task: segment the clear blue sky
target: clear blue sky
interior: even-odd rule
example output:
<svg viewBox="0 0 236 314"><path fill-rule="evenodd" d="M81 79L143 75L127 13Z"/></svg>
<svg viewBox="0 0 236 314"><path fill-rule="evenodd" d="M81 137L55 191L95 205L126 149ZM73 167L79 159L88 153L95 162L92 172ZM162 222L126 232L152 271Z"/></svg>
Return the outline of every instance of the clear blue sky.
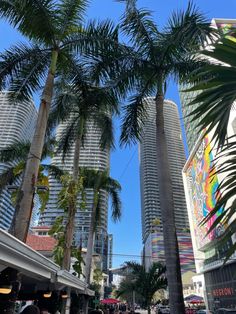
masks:
<svg viewBox="0 0 236 314"><path fill-rule="evenodd" d="M139 175L138 148L135 146L128 149L120 149L117 145L117 149L111 154L111 175L115 178L119 180L122 186L122 193L123 211L122 222L115 224L109 221L109 232L113 233L114 238L113 261L114 267L118 266L128 260L139 260L138 256L140 255L142 247L141 232L141 213L140 198ZM138 7L144 7L150 9L153 13L154 18L158 26L162 27L170 14L174 10L184 8L187 4L187 0L138 0ZM222 18L236 18L236 0L195 0L195 4L204 12L210 21L213 17ZM95 18L104 19L109 18L118 23L119 18L123 11L124 5L113 0L92 0L87 12L88 18ZM0 22L0 52L21 39L18 33L10 28L6 23ZM179 98L177 88L170 82L166 97L173 100L179 105ZM116 136L118 139L119 133L119 123L117 120L116 127ZM133 254L133 257L128 256Z"/></svg>

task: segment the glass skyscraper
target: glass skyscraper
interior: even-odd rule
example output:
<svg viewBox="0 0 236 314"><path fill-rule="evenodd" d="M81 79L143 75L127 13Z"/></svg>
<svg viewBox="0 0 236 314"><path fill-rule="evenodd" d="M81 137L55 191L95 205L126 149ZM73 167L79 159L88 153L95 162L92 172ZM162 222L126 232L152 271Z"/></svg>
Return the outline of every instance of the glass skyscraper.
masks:
<svg viewBox="0 0 236 314"><path fill-rule="evenodd" d="M10 145L18 141L30 141L32 138L37 118L37 111L33 102L32 101L26 102L12 103L9 98L9 92L1 92L0 95L0 150L5 148ZM6 187L0 194L0 228L7 230L9 229L13 216L15 208L12 205L10 193ZM0 173L4 172L8 167L13 165L8 163L0 163ZM20 185L20 180L18 180L14 185Z"/></svg>
<svg viewBox="0 0 236 314"><path fill-rule="evenodd" d="M154 253L155 249L159 245L163 247L163 239L161 240L162 231L161 212L159 195L157 157L156 152L158 148L158 144L156 140L156 121L155 117L156 113L155 102L155 98L149 97L144 100L147 104L148 108L148 116L143 129L143 134L139 149L140 161L141 202L142 228L142 235L144 246L149 257L153 260L158 260L158 252ZM182 170L186 160L184 150L179 117L177 105L173 101L165 100L164 107L164 113L165 133L166 137L173 192L175 221L177 233L181 235L187 231L186 237L190 244L189 254L192 256L190 233L188 235L189 225L182 175ZM163 259L163 254L159 256L159 260ZM155 232L158 236L154 237Z"/></svg>

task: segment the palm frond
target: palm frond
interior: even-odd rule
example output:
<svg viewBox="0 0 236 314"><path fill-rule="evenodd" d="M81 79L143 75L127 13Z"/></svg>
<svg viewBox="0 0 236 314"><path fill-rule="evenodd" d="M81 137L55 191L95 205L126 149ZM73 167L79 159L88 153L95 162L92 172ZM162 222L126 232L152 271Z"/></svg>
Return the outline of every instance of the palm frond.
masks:
<svg viewBox="0 0 236 314"><path fill-rule="evenodd" d="M152 18L150 11L143 9L136 9L136 1L131 0L130 2L129 0L125 2L127 3L126 10L121 20L121 28L124 34L129 36L132 43L136 48L146 52L148 54L150 54L150 50L153 50L155 40L158 33L157 27Z"/></svg>
<svg viewBox="0 0 236 314"><path fill-rule="evenodd" d="M120 220L122 214L121 209L121 202L119 192L120 194L121 187L118 181L115 180L111 178L108 178L108 182L106 191L107 191L111 198L112 204L112 218L115 222L116 221Z"/></svg>
<svg viewBox="0 0 236 314"><path fill-rule="evenodd" d="M63 170L55 165L51 164L42 164L42 166L44 170L45 171L51 176L58 180L60 180L61 177L68 174L65 170Z"/></svg>
<svg viewBox="0 0 236 314"><path fill-rule="evenodd" d="M210 23L208 20L193 3L192 1L189 1L186 11L177 11L173 13L168 22L166 26L165 32L166 39L170 42L168 43L177 49L177 50L181 48L186 51L190 49L191 52L193 48L200 47L204 47L209 41L213 41L216 37L217 31L212 28Z"/></svg>
<svg viewBox="0 0 236 314"><path fill-rule="evenodd" d="M68 51L72 51L76 53L80 53L86 55L97 55L101 54L104 50L111 50L115 49L115 48L118 43L118 29L114 26L112 22L108 20L100 22L91 21L84 27L82 31L68 35L63 42L61 49L67 49Z"/></svg>
<svg viewBox="0 0 236 314"><path fill-rule="evenodd" d="M16 179L20 177L20 173L19 175L15 175L14 172L14 166L10 166L12 167L9 167L0 174L0 192L9 185L9 186L13 184Z"/></svg>
<svg viewBox="0 0 236 314"><path fill-rule="evenodd" d="M29 152L30 146L30 142L25 142L17 141L11 145L0 150L0 162L12 162L18 160L26 160Z"/></svg>
<svg viewBox="0 0 236 314"><path fill-rule="evenodd" d="M10 1L6 0L0 0L0 16L8 21L12 25L17 28L22 34L27 36L31 39L41 41L52 44L55 40L54 36L56 28L55 17L55 6L56 2L53 0L14 0Z"/></svg>
<svg viewBox="0 0 236 314"><path fill-rule="evenodd" d="M3 88L7 88L13 92L12 98L13 97L19 100L23 100L27 99L29 100L33 93L39 88L41 84L41 80L44 76L47 69L50 54L50 50L46 49L42 49L36 45L30 45L20 44L10 48L0 55L0 86Z"/></svg>
<svg viewBox="0 0 236 314"><path fill-rule="evenodd" d="M236 65L235 61L236 51L236 43L227 38L223 38L220 43L216 43L213 47L213 51L204 51L202 54L215 59L214 63L204 66L197 71L193 72L193 77L189 80L193 82L194 86L187 91L198 91L197 96L188 105L196 107L192 112L192 119L197 121L201 129L206 129L207 133L213 130L213 137L218 142L221 147L224 145L227 134L227 130L230 112L233 104L236 98L236 92L235 88L236 80Z"/></svg>
<svg viewBox="0 0 236 314"><path fill-rule="evenodd" d="M59 35L62 39L63 38L70 33L73 32L78 29L78 25L84 20L85 15L85 11L88 5L89 1L87 0L62 0L58 5L58 9L59 13L58 20L60 27Z"/></svg>
<svg viewBox="0 0 236 314"><path fill-rule="evenodd" d="M100 142L100 147L103 149L109 149L114 148L114 132L113 123L112 119L109 114L103 113L95 115L94 120L95 124L101 133Z"/></svg>
<svg viewBox="0 0 236 314"><path fill-rule="evenodd" d="M148 112L147 111L146 105L144 99L145 96L149 95L148 90L144 87L142 91L138 94L129 98L129 105L124 106L124 114L122 120L122 129L120 139L121 145L126 144L135 143L141 139L142 134L142 130L146 120Z"/></svg>
<svg viewBox="0 0 236 314"><path fill-rule="evenodd" d="M49 115L48 123L47 128L48 128L48 132L52 132L52 131L58 124L68 120L70 117L74 109L77 99L76 95L72 92L70 87L69 86L66 90L64 83L60 82L58 86L56 83L55 89L58 89L58 92L56 92L56 96L54 98L52 108Z"/></svg>
<svg viewBox="0 0 236 314"><path fill-rule="evenodd" d="M77 132L76 132L80 127L80 121L78 117L76 116L74 117L72 117L66 124L61 136L58 138L58 142L57 153L62 152L62 160L64 161L65 158L71 150L71 146L72 146L77 136Z"/></svg>

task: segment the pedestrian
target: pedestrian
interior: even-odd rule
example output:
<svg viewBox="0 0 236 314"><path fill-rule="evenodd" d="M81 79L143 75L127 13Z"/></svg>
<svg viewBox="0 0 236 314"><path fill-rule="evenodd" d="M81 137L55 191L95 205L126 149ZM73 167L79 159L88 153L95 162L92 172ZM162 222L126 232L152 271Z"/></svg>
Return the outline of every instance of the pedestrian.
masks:
<svg viewBox="0 0 236 314"><path fill-rule="evenodd" d="M29 305L20 313L23 314L40 314L40 311L38 307L34 305Z"/></svg>
<svg viewBox="0 0 236 314"><path fill-rule="evenodd" d="M99 310L99 306L96 306L96 309L91 311L90 313L93 314L103 314L104 313L100 308Z"/></svg>

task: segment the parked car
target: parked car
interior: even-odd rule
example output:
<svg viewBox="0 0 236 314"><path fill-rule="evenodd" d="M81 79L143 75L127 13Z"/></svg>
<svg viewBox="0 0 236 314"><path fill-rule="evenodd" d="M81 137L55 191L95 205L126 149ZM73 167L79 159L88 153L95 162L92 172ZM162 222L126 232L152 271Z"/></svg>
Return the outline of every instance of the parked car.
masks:
<svg viewBox="0 0 236 314"><path fill-rule="evenodd" d="M212 312L208 310L204 309L200 309L202 310L199 310L195 313L198 314L212 314Z"/></svg>
<svg viewBox="0 0 236 314"><path fill-rule="evenodd" d="M220 308L221 309L217 309L215 313L216 314L236 314L236 309L232 309Z"/></svg>
<svg viewBox="0 0 236 314"><path fill-rule="evenodd" d="M170 312L170 310L168 306L160 305L159 305L156 311L156 314L157 312L159 314L160 310L162 314L169 314Z"/></svg>

